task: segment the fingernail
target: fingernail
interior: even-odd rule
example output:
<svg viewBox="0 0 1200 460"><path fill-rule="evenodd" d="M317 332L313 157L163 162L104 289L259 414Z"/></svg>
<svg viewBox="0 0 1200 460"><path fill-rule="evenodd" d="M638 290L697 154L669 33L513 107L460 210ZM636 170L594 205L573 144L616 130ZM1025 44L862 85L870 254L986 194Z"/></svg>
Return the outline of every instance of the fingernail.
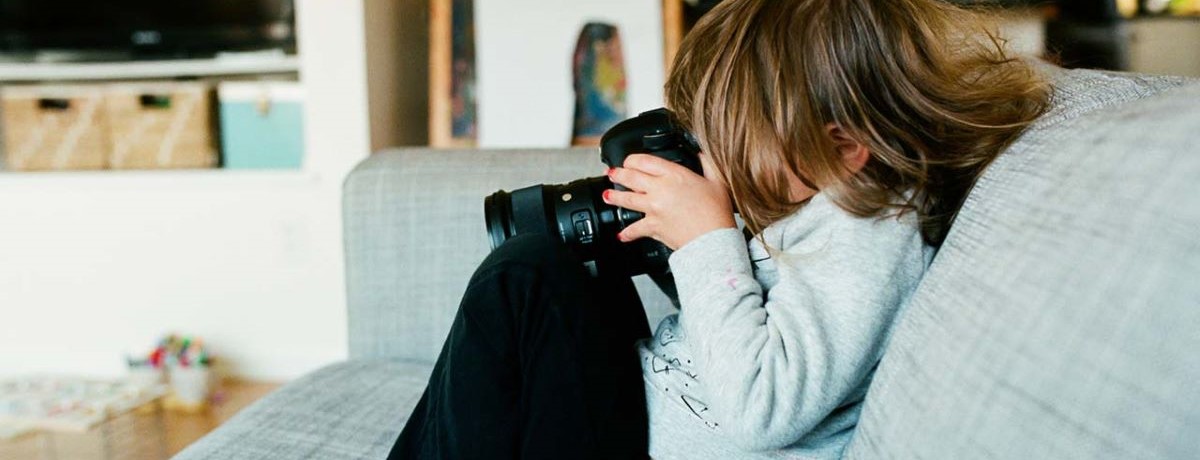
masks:
<svg viewBox="0 0 1200 460"><path fill-rule="evenodd" d="M607 170L606 175L610 176L615 172L616 168L612 167L611 167Z"/></svg>
<svg viewBox="0 0 1200 460"><path fill-rule="evenodd" d="M618 240L621 242L628 242L627 238L624 234L620 233L617 236Z"/></svg>
<svg viewBox="0 0 1200 460"><path fill-rule="evenodd" d="M610 189L606 189L602 194L602 198L605 202L609 201L612 190Z"/></svg>

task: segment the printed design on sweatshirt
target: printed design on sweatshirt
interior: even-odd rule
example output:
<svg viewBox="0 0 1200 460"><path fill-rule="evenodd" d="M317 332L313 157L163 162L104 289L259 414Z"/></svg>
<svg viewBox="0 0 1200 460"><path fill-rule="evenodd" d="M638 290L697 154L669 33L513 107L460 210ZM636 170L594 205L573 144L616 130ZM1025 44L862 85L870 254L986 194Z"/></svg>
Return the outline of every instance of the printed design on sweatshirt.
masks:
<svg viewBox="0 0 1200 460"><path fill-rule="evenodd" d="M687 370L682 368L680 360L677 358L661 357L657 355L653 355L651 363L651 368L654 373L664 373L668 374L672 371L683 371L689 378L696 379L697 375Z"/></svg>
<svg viewBox="0 0 1200 460"><path fill-rule="evenodd" d="M725 279L724 283L727 285L730 290L736 290L738 285L738 278L734 271L733 267L727 267L725 271Z"/></svg>
<svg viewBox="0 0 1200 460"><path fill-rule="evenodd" d="M700 380L694 370L685 338L680 329L678 315L671 315L661 321L653 338L643 342L641 350L644 368L652 378L651 381L655 387L667 394L673 405L685 410L704 423L708 429L717 430L718 424L710 420L711 413L708 405L693 395L703 396L697 386Z"/></svg>
<svg viewBox="0 0 1200 460"><path fill-rule="evenodd" d="M659 345L664 347L672 343L679 342L683 339L675 333L672 329L661 329L658 339ZM678 321L675 317L667 318L667 321Z"/></svg>
<svg viewBox="0 0 1200 460"><path fill-rule="evenodd" d="M678 358L667 360L656 355L652 359L651 366L654 373L669 373L673 370L677 370L680 366L680 362Z"/></svg>
<svg viewBox="0 0 1200 460"><path fill-rule="evenodd" d="M691 412L695 416L703 421L708 428L715 429L720 425L717 423L706 419L704 415L709 409L708 405L697 399L686 395L681 395L681 399L683 403Z"/></svg>

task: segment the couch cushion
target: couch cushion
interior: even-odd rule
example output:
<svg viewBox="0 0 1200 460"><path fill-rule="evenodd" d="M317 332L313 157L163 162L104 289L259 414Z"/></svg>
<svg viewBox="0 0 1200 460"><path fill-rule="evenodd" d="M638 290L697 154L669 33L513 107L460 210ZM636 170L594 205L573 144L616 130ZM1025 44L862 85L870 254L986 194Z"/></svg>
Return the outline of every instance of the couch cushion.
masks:
<svg viewBox="0 0 1200 460"><path fill-rule="evenodd" d="M1185 80L1075 71L1059 77L1054 109L989 169L971 194L947 240L898 325L869 394L856 436L847 453L849 458L1194 458L1200 447L1200 304L1200 112L1200 85L1153 95L1184 84Z"/></svg>
<svg viewBox="0 0 1200 460"><path fill-rule="evenodd" d="M281 388L241 412L218 429L186 449L175 458L180 460L291 459L319 459L323 460L385 458L401 429L425 388L432 367L427 365L386 362L351 361L323 368Z"/></svg>

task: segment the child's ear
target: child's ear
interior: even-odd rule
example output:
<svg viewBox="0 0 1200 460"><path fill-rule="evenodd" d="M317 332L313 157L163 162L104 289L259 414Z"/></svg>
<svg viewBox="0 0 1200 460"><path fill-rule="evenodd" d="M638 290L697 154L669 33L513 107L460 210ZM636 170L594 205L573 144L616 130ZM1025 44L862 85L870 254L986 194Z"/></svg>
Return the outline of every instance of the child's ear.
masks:
<svg viewBox="0 0 1200 460"><path fill-rule="evenodd" d="M870 158L870 153L868 148L863 144L854 139L843 129L835 124L830 123L826 125L827 131L834 144L842 156L846 166L850 172L855 173L862 169Z"/></svg>

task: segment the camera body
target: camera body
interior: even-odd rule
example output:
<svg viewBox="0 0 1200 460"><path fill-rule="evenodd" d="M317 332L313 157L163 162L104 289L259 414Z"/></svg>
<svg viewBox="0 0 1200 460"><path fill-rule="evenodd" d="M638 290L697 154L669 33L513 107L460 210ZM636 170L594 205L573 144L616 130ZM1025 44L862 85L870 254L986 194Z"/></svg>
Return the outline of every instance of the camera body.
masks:
<svg viewBox="0 0 1200 460"><path fill-rule="evenodd" d="M593 276L634 276L642 274L661 275L669 272L668 259L672 251L664 245L648 238L624 244L618 241L617 233L645 216L641 213L609 205L603 202L602 193L608 189L626 190L605 177L593 177L557 185L537 185L509 192L499 191L485 199L485 219L493 250L515 235L531 232L538 232L555 236L571 249ZM680 127L672 113L665 108L646 112L617 124L602 137L600 150L602 162L610 167L622 167L627 156L638 153L646 153L680 164L699 174L703 173L699 155L699 146L692 134Z"/></svg>
<svg viewBox="0 0 1200 460"><path fill-rule="evenodd" d="M602 137L600 150L602 162L610 167L622 167L626 158L631 154L646 153L684 166L698 174L703 174L699 154L700 150L697 142L692 134L678 125L673 114L664 108L646 112L617 124Z"/></svg>

